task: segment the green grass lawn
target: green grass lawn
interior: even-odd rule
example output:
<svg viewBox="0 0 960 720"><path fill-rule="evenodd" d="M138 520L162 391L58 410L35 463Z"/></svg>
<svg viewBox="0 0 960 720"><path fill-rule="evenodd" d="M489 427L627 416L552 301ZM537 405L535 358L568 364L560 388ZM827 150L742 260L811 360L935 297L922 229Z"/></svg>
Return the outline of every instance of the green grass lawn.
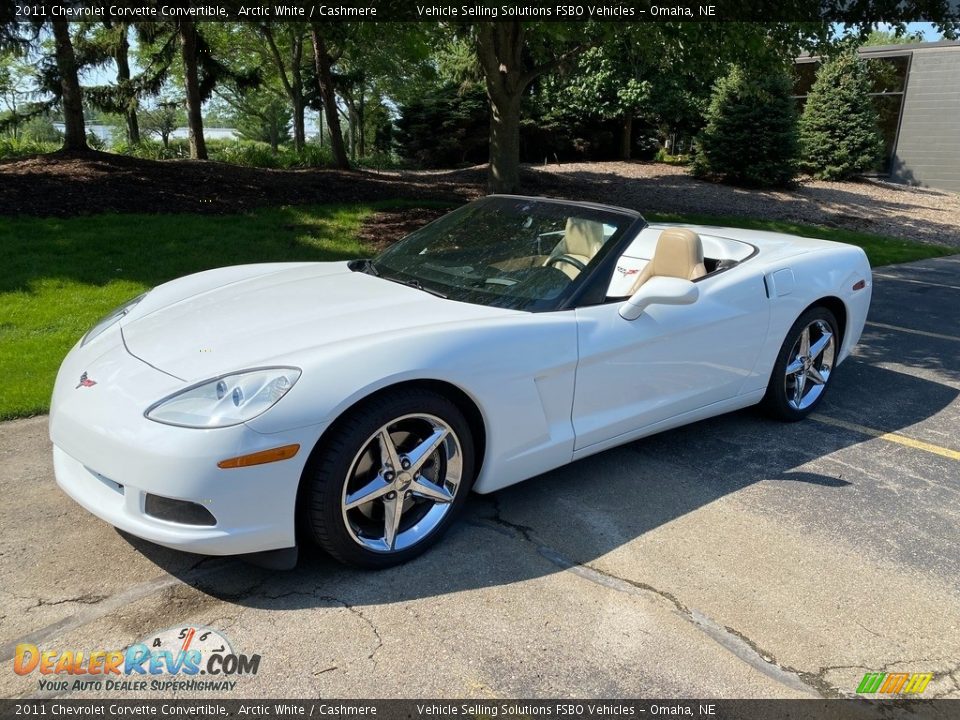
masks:
<svg viewBox="0 0 960 720"><path fill-rule="evenodd" d="M4 253L0 266L0 378L0 420L46 413L56 372L65 354L97 320L127 300L164 281L206 269L236 264L272 261L328 261L350 259L370 254L355 238L364 217L380 208L404 207L411 203L392 202L380 204L269 208L234 216L106 214L65 219L20 217L0 219L0 247Z"/></svg>
<svg viewBox="0 0 960 720"><path fill-rule="evenodd" d="M359 257L370 253L355 237L364 218L377 209L403 207L421 203L390 202L378 204L269 208L232 216L107 214L65 219L47 218L0 218L0 247L3 251L0 284L0 420L45 413L57 369L66 352L102 316L126 300L172 278L215 267L263 261L330 261ZM651 219L774 230L849 242L864 247L874 266L947 254L952 250L860 233L777 222L711 217L654 215Z"/></svg>

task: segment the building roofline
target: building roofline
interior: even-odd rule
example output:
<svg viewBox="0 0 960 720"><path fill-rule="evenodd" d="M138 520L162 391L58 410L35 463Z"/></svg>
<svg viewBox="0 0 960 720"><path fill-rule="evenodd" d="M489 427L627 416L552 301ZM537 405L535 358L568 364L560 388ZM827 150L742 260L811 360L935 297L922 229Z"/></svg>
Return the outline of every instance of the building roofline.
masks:
<svg viewBox="0 0 960 720"><path fill-rule="evenodd" d="M902 54L907 54L929 50L960 48L960 40L938 40L940 41L903 44L892 44L876 46L861 46L857 52L862 56ZM822 56L814 55L804 52L797 56L796 61L802 62L819 60Z"/></svg>

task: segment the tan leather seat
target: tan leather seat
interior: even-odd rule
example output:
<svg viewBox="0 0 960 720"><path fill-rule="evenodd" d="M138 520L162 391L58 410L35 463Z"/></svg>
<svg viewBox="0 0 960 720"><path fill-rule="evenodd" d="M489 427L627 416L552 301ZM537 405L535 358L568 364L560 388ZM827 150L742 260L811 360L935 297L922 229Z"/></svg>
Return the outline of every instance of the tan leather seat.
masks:
<svg viewBox="0 0 960 720"><path fill-rule="evenodd" d="M650 278L660 276L671 277L689 280L694 280L707 274L703 259L703 250L701 238L693 231L683 228L670 228L661 232L652 259L638 275L630 291L631 296Z"/></svg>
<svg viewBox="0 0 960 720"><path fill-rule="evenodd" d="M574 279L582 270L570 263L555 260L561 256L571 257L586 266L603 245L604 228L602 223L574 217L568 217L563 238L554 249L544 264L553 266L561 270Z"/></svg>

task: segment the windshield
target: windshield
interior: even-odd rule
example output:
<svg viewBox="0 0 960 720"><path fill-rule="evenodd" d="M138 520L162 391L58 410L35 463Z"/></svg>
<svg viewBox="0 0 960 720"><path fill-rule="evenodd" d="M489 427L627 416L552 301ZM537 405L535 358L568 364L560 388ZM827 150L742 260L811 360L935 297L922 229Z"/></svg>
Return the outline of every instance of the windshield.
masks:
<svg viewBox="0 0 960 720"><path fill-rule="evenodd" d="M392 246L372 262L373 271L386 279L405 283L454 300L527 311L555 310L582 283L607 248L617 241L635 219L628 214L561 203L509 197L489 197L466 205L424 227Z"/></svg>

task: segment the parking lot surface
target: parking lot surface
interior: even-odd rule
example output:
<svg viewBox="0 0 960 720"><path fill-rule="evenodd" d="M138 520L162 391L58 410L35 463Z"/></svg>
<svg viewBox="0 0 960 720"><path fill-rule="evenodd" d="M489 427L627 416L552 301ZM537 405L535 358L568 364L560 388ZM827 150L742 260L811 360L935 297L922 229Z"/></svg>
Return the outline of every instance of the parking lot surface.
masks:
<svg viewBox="0 0 960 720"><path fill-rule="evenodd" d="M321 556L303 558L295 571L274 572L229 559L206 558L165 550L117 532L73 503L54 484L45 417L0 426L0 694L6 697L129 697L130 693L40 690L37 673L20 677L11 670L15 645L24 641L55 650L117 649L171 627L206 626L222 631L237 651L262 656L258 674L236 678L236 688L221 697L838 697L853 694L865 672L934 672L924 697L960 696L960 256L877 269L871 315L857 354L842 366L815 417L785 426L746 410L652 437L598 455L489 496L473 496L464 518L432 552L404 566L381 572L350 571Z"/></svg>

